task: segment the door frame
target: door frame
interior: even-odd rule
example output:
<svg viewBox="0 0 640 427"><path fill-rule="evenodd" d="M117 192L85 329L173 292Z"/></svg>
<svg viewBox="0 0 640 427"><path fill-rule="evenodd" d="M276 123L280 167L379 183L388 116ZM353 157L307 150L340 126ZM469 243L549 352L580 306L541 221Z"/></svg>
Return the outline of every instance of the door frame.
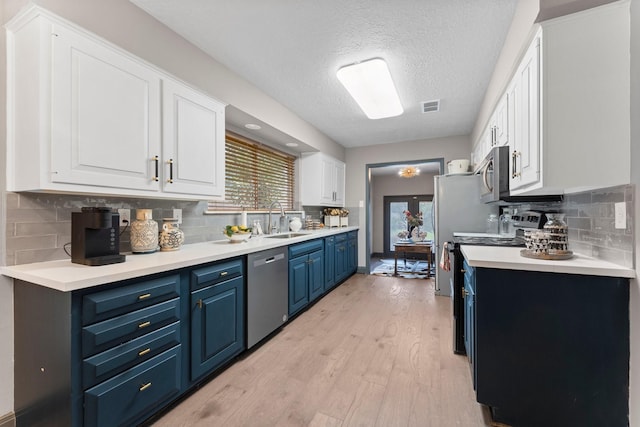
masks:
<svg viewBox="0 0 640 427"><path fill-rule="evenodd" d="M438 158L434 158L418 160L412 160L377 163L365 164L365 225L364 229L365 233L365 270L366 274L370 273L370 265L372 238L372 200L371 187L372 173L371 169L390 166L401 165L411 165L425 163L439 163L439 174L443 174L445 163L443 156Z"/></svg>
<svg viewBox="0 0 640 427"><path fill-rule="evenodd" d="M383 222L384 232L383 237L384 241L383 246L383 256L386 258L394 257L394 253L391 249L391 237L387 232L390 227L390 215L389 204L395 202L408 201L408 205L407 210L413 213L418 211L419 202L424 201L429 202L433 202L433 195L425 194L418 195L397 195L383 196L383 213L384 217Z"/></svg>

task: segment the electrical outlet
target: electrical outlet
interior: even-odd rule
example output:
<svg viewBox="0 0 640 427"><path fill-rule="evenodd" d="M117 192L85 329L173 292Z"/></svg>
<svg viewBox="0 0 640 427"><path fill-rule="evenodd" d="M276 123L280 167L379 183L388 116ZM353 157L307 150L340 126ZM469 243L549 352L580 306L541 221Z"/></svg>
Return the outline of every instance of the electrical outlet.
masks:
<svg viewBox="0 0 640 427"><path fill-rule="evenodd" d="M119 216L120 220L120 224L118 225L123 226L130 225L131 221L130 214L130 209L118 209Z"/></svg>
<svg viewBox="0 0 640 427"><path fill-rule="evenodd" d="M615 223L615 229L626 229L626 203L624 202L614 203Z"/></svg>
<svg viewBox="0 0 640 427"><path fill-rule="evenodd" d="M177 223L180 224L182 223L182 209L173 209L173 218L176 219L177 219Z"/></svg>

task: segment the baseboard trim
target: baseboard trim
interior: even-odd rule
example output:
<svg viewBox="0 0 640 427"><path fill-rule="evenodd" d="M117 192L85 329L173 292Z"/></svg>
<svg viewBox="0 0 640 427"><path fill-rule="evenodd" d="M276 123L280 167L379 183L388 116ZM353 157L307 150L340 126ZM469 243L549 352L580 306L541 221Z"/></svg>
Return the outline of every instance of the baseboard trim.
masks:
<svg viewBox="0 0 640 427"><path fill-rule="evenodd" d="M11 412L0 417L0 427L14 427L16 426L16 422L15 413Z"/></svg>

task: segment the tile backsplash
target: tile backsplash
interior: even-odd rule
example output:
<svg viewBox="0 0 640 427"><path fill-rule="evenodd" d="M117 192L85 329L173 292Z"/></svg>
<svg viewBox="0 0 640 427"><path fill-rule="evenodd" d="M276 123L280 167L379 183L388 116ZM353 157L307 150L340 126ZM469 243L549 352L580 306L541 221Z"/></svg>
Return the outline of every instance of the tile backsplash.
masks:
<svg viewBox="0 0 640 427"><path fill-rule="evenodd" d="M207 202L200 202L152 199L140 199L71 195L60 195L33 193L6 193L6 265L13 265L68 258L62 247L70 241L71 221L71 212L79 210L83 206L109 206L115 209L122 208L132 209L131 216L135 220L135 209L153 208L153 218L159 221L163 218L171 216L174 208L183 209L183 222L180 227L185 232L185 244L219 240L225 224L238 224L240 215L236 213L221 213L206 216ZM635 190L634 185L626 185L564 195L564 201L544 206L532 205L528 207L565 212L569 231L569 246L574 252L605 260L630 268L634 268L635 232L634 222L635 214L634 204ZM626 216L626 229L615 229L615 203L625 202ZM124 230L121 239L121 252L130 252L129 230ZM248 214L249 225L258 218L266 228L267 214ZM350 225L355 225L359 216L359 208L352 208L350 215ZM307 214L317 217L321 211L321 207L303 207Z"/></svg>
<svg viewBox="0 0 640 427"><path fill-rule="evenodd" d="M606 260L625 267L634 268L635 232L635 210L634 206L635 190L634 185L626 185L570 194L566 194L562 209L566 214L565 220L569 227L569 244L572 251L596 258ZM615 203L625 203L624 208L626 212L626 226L623 230L615 228Z"/></svg>
<svg viewBox="0 0 640 427"><path fill-rule="evenodd" d="M172 217L174 208L182 209L182 223L180 227L185 234L185 244L197 243L224 239L222 232L226 224L239 224L240 213L217 213L213 215L206 215L207 202L185 201L154 199L141 199L94 196L70 195L35 193L6 193L6 256L5 265L14 265L70 258L62 247L71 241L71 211L79 211L82 206L107 206L114 209L125 208L131 209L131 218L135 221L135 209L153 209L153 219L161 223L162 218ZM125 253L131 251L129 229L121 227L120 250ZM262 227L266 230L268 218L267 213L249 213L247 219L249 226L255 219L262 221ZM319 208L310 210L316 216ZM300 216L298 213L289 216Z"/></svg>

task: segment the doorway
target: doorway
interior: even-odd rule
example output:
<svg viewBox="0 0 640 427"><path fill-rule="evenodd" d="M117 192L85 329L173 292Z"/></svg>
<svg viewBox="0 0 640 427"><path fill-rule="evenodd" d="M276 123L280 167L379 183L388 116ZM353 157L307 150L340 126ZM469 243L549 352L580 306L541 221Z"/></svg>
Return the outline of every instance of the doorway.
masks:
<svg viewBox="0 0 640 427"><path fill-rule="evenodd" d="M401 167L411 165L419 168L427 180L422 190L406 194L423 194L428 195L433 193L430 176L443 174L445 165L444 158L434 158L429 159L406 161L397 161L385 163L365 164L365 175L366 184L365 203L365 226L360 229L365 232L365 271L370 273L372 265L380 261L380 256L383 256L384 248L383 228L388 228L383 225L383 208L382 195L389 193L373 183L379 175L396 174ZM423 219L429 227L432 223L432 211L429 207L423 211Z"/></svg>
<svg viewBox="0 0 640 427"><path fill-rule="evenodd" d="M410 212L413 216L420 215L422 218L422 224L419 229L425 233L425 240L433 240L434 234L432 216L433 208L432 210L433 195L416 195L412 196L383 196L384 210L384 257L390 258L394 256L394 244L404 238L400 236L401 231L410 232L412 227L407 224L405 212Z"/></svg>

